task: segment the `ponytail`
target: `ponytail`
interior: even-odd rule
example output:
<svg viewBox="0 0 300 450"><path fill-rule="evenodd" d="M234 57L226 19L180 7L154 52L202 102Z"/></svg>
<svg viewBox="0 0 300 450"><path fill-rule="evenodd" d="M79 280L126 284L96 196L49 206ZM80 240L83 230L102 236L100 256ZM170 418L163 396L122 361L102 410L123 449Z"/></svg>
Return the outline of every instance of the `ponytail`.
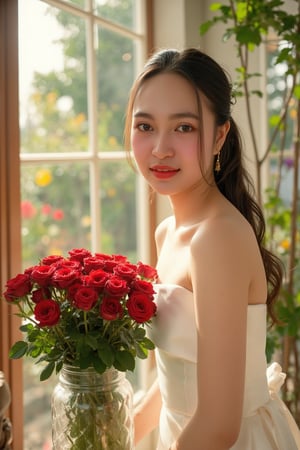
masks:
<svg viewBox="0 0 300 450"><path fill-rule="evenodd" d="M254 189L253 183L242 162L242 146L240 133L236 124L232 118L230 118L230 124L231 126L221 152L220 157L222 170L219 172L215 172L215 180L218 187L222 193L241 213L245 217L252 227L254 231L260 251L265 269L268 285L267 308L273 324L277 322L276 316L274 310L274 303L279 293L281 287L283 275L283 265L280 259L273 254L264 246L265 234L265 222L262 210L255 200Z"/></svg>

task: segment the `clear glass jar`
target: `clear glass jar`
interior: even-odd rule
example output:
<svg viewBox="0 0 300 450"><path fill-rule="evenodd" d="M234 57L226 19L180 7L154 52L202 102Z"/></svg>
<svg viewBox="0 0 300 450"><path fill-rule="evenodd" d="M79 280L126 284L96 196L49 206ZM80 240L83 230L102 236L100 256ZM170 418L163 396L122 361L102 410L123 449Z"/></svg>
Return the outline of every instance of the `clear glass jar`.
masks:
<svg viewBox="0 0 300 450"><path fill-rule="evenodd" d="M64 365L59 376L59 381L53 392L51 408L52 412L52 428L53 450L130 450L134 449L133 424L133 391L130 383L125 376L125 372L120 372L113 368L108 369L101 375L92 368L85 370L70 366Z"/></svg>

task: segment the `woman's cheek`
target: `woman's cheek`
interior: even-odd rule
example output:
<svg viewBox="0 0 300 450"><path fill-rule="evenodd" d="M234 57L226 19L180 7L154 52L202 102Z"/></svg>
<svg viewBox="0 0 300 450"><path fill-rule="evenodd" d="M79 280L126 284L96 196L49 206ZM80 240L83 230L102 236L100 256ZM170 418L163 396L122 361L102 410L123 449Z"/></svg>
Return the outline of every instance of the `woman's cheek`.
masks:
<svg viewBox="0 0 300 450"><path fill-rule="evenodd" d="M134 133L132 136L131 141L131 147L135 158L137 162L147 158L148 153L147 148L149 151L149 146L146 141L144 137Z"/></svg>

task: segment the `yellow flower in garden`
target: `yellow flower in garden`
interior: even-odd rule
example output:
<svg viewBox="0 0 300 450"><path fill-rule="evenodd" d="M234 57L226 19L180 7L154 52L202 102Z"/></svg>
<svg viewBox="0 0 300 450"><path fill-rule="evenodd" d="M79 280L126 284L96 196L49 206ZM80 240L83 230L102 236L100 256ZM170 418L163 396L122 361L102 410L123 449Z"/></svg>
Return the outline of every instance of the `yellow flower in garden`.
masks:
<svg viewBox="0 0 300 450"><path fill-rule="evenodd" d="M114 188L111 188L107 189L107 196L110 198L112 198L116 196L116 189Z"/></svg>
<svg viewBox="0 0 300 450"><path fill-rule="evenodd" d="M52 255L57 255L62 256L63 254L63 252L61 248L55 247L53 247L49 249L50 251L48 252Z"/></svg>
<svg viewBox="0 0 300 450"><path fill-rule="evenodd" d="M81 219L81 225L84 227L89 227L91 224L91 217L86 215L87 216L83 216Z"/></svg>
<svg viewBox="0 0 300 450"><path fill-rule="evenodd" d="M280 248L281 246L284 250L288 250L290 247L290 241L287 239L283 239L280 243Z"/></svg>
<svg viewBox="0 0 300 450"><path fill-rule="evenodd" d="M48 185L52 182L52 175L50 170L46 169L39 169L36 173L35 177L35 181L36 185L41 186L39 187L44 187Z"/></svg>
<svg viewBox="0 0 300 450"><path fill-rule="evenodd" d="M51 105L55 104L57 99L57 94L54 92L49 92L47 95L47 103Z"/></svg>
<svg viewBox="0 0 300 450"><path fill-rule="evenodd" d="M108 139L108 143L110 147L114 147L118 144L117 140L115 136L110 136Z"/></svg>
<svg viewBox="0 0 300 450"><path fill-rule="evenodd" d="M75 125L79 126L80 125L85 121L85 115L82 113L79 114L75 117L74 118Z"/></svg>

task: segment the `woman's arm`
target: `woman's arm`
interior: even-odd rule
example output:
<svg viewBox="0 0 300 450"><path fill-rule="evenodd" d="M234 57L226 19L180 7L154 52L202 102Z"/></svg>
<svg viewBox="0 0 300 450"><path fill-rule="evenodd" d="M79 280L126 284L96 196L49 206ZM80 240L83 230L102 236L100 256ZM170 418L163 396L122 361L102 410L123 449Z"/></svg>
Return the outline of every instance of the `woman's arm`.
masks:
<svg viewBox="0 0 300 450"><path fill-rule="evenodd" d="M203 225L193 239L191 247L191 279L194 293L198 343L197 384L198 388L198 404L195 414L171 450L229 450L238 437L241 422L244 390L246 351L246 333L247 307L253 267L251 260L253 253L252 247L256 245L248 226L241 221L217 220Z"/></svg>
<svg viewBox="0 0 300 450"><path fill-rule="evenodd" d="M157 381L155 381L140 404L136 407L134 415L135 439L135 444L136 446L141 439L152 431L158 426L161 407L161 398L159 389Z"/></svg>

